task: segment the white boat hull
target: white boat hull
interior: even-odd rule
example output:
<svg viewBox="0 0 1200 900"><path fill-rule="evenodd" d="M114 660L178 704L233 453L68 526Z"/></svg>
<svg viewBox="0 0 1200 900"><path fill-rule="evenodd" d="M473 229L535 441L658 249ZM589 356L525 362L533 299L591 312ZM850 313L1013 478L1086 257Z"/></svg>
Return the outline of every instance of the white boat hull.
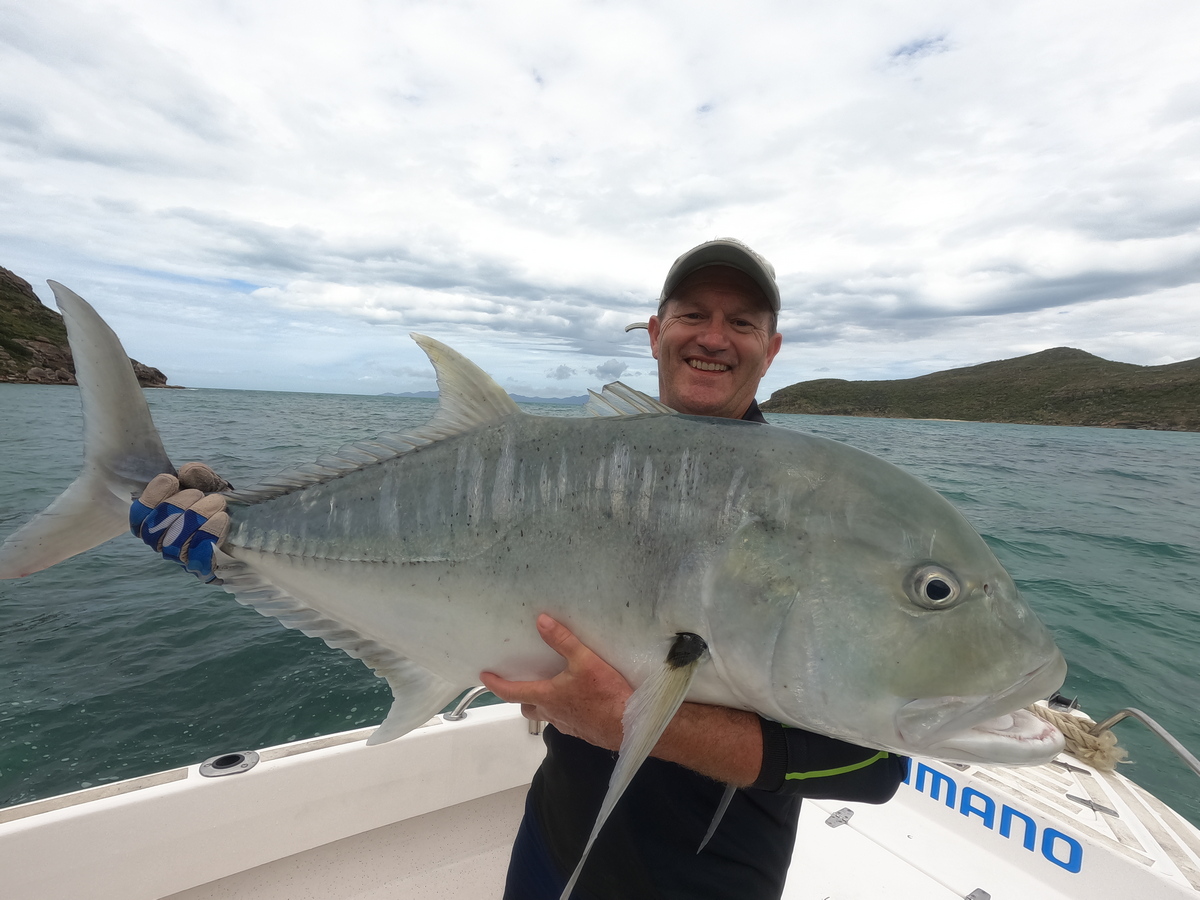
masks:
<svg viewBox="0 0 1200 900"><path fill-rule="evenodd" d="M0 868L7 900L129 900L245 898L499 898L527 784L543 755L543 744L511 704L472 709L460 723L438 719L393 742L365 747L369 728L261 750L258 764L241 774L204 778L196 765L0 810ZM1023 770L917 761L894 801L881 806L806 800L785 898L973 900L1200 898L1200 831L1119 774L1103 774L1066 760Z"/></svg>

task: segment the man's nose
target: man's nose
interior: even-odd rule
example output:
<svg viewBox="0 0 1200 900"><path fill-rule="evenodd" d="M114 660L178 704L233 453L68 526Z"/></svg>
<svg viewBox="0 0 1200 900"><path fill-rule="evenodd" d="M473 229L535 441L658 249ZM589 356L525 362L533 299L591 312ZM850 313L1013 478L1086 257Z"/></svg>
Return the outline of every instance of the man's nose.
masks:
<svg viewBox="0 0 1200 900"><path fill-rule="evenodd" d="M730 326L722 319L714 317L707 321L697 338L697 342L707 350L721 350L730 347Z"/></svg>

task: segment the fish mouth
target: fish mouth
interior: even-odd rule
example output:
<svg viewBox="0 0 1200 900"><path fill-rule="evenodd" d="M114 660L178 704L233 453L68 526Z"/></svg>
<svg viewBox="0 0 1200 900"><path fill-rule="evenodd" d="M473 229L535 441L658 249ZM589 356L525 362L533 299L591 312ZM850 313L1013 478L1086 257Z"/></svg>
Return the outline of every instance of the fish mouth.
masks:
<svg viewBox="0 0 1200 900"><path fill-rule="evenodd" d="M905 746L918 755L952 760L1020 765L1039 764L1053 758L1063 749L1063 738L1058 729L1023 708L1051 694L1062 685L1066 672L1066 665L1061 653L1056 654L997 696L945 696L913 700L901 707L896 717L897 730Z"/></svg>
<svg viewBox="0 0 1200 900"><path fill-rule="evenodd" d="M1064 750L1064 735L1055 726L1023 708L1010 713L987 720L935 744L926 750L923 755L948 760L1018 766L1042 764L1051 760Z"/></svg>

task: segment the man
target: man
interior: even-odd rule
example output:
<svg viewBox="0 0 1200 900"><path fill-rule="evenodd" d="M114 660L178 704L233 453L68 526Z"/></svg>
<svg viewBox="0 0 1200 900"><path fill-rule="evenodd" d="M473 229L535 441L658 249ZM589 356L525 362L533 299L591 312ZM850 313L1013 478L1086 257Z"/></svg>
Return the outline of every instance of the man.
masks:
<svg viewBox="0 0 1200 900"><path fill-rule="evenodd" d="M882 803L892 796L906 772L906 759L780 725L744 711L685 702L601 831L573 896L577 898L769 898L782 893L803 795ZM481 680L500 698L522 704L523 715L551 723L545 731L547 757L534 778L509 870L505 900L556 900L580 855L604 795L622 737L621 715L632 688L623 677L578 641L564 626L543 615L536 624L543 638L567 662L563 672L544 682L511 682L485 672ZM765 422L754 397L757 388L783 342L776 326L780 302L773 266L737 240L718 240L702 244L680 257L667 274L656 315L648 322L652 353L659 362L659 399L678 412ZM740 787L704 852L697 852L727 784Z"/></svg>
<svg viewBox="0 0 1200 900"><path fill-rule="evenodd" d="M892 796L906 771L905 759L780 725L746 711L684 703L601 831L573 896L579 900L607 898L772 898L780 895L793 849L801 796L884 802ZM534 779L512 857L505 894L506 900L557 900L581 853L607 788L622 735L621 717L632 686L562 625L544 614L536 624L545 642L565 659L564 671L546 681L512 682L485 671L480 678L499 698L520 703L525 716L550 723L545 732L547 756ZM653 355L659 362L660 400L682 413L766 422L754 401L757 388L783 342L776 325L781 301L772 266L746 246L731 239L701 244L679 258L668 272L656 314L647 322ZM131 515L135 532L152 544L158 539L149 533L181 508L201 509L200 554L220 539L224 523L200 492L153 509L172 489L173 479L158 488L152 482ZM738 787L722 820L703 852L696 854L728 784ZM163 552L179 561L189 533L168 535Z"/></svg>

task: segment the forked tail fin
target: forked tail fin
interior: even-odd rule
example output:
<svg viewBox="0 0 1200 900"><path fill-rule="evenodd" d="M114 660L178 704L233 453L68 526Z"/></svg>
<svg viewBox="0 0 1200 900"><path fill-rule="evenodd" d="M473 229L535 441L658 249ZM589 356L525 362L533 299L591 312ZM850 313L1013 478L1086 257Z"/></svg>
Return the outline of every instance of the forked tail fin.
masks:
<svg viewBox="0 0 1200 900"><path fill-rule="evenodd" d="M84 420L84 456L82 472L52 504L0 544L0 578L16 578L36 572L107 541L128 529L129 503L156 474L175 471L166 454L127 355L115 333L86 301L64 286L50 280L57 304L64 316L81 396Z"/></svg>

